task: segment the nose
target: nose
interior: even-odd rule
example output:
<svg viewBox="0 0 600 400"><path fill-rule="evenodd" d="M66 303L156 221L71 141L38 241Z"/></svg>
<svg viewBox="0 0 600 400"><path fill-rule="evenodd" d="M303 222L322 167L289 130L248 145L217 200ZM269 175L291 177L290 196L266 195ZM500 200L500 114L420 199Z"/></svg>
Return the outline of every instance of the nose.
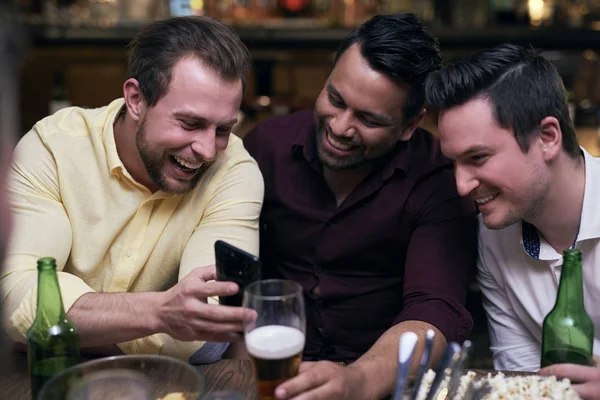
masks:
<svg viewBox="0 0 600 400"><path fill-rule="evenodd" d="M352 116L350 110L344 110L333 117L330 121L330 127L332 132L335 136L344 137L349 137L353 136L352 121Z"/></svg>
<svg viewBox="0 0 600 400"><path fill-rule="evenodd" d="M467 196L472 192L479 186L479 182L471 172L466 168L455 164L455 176L457 189L458 193L462 196Z"/></svg>
<svg viewBox="0 0 600 400"><path fill-rule="evenodd" d="M191 144L192 150L205 162L212 162L216 157L216 133L214 129L206 129L206 130L199 131Z"/></svg>

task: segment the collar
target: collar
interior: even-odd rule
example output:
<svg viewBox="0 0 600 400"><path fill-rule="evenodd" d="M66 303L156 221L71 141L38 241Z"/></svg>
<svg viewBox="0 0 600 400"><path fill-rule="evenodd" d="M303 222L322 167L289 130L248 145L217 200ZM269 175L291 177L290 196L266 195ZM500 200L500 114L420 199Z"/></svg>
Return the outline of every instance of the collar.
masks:
<svg viewBox="0 0 600 400"><path fill-rule="evenodd" d="M121 98L113 101L107 106L108 112L102 128L102 132L110 173L116 176L121 176L125 170L123 163L119 157L116 145L114 133L114 123L121 114L125 112L125 103L123 98Z"/></svg>
<svg viewBox="0 0 600 400"><path fill-rule="evenodd" d="M590 155L585 149L581 148L584 156L585 178L585 183L583 204L579 230L572 247L577 247L577 244L583 241L593 239L600 238L600 210L595 205L600 197L600 159ZM524 251L531 257L536 259L540 258L540 253L541 247L539 234L535 226L524 221L521 222L522 243Z"/></svg>
<svg viewBox="0 0 600 400"><path fill-rule="evenodd" d="M600 210L597 205L600 198L600 158L594 157L582 148L585 161L585 183L584 196L580 226L577 242L587 240L600 238Z"/></svg>
<svg viewBox="0 0 600 400"><path fill-rule="evenodd" d="M301 128L293 143L291 149L293 155L297 157L301 155L313 168L320 172L322 171L322 165L318 157L316 145L316 134L317 130L313 112L313 118L312 122ZM399 141L391 153L383 158L381 163L382 173L384 180L388 179L398 170L407 174L411 163L411 144L421 133L421 128L418 128L409 141Z"/></svg>

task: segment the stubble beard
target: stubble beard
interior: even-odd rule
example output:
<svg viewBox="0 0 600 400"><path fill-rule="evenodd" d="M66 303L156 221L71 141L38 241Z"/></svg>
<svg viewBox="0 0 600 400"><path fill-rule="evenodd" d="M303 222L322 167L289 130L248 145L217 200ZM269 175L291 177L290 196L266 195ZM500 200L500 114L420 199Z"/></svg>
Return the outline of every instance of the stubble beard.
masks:
<svg viewBox="0 0 600 400"><path fill-rule="evenodd" d="M155 186L163 192L175 194L183 194L192 190L197 184L202 175L203 170L205 170L204 166L200 167L201 170L196 172L196 175L191 179L187 181L177 181L181 184L176 186L169 183L164 171L165 167L164 165L165 161L168 157L164 151L153 149L147 139L147 133L146 129L147 121L145 116L137 129L136 136L136 145L146 170Z"/></svg>
<svg viewBox="0 0 600 400"><path fill-rule="evenodd" d="M349 170L359 168L372 161L365 157L362 151L360 151L350 156L341 158L329 152L324 146L324 140L326 140L327 130L325 121L321 119L317 119L316 124L316 142L317 154L320 161L324 166L332 170Z"/></svg>

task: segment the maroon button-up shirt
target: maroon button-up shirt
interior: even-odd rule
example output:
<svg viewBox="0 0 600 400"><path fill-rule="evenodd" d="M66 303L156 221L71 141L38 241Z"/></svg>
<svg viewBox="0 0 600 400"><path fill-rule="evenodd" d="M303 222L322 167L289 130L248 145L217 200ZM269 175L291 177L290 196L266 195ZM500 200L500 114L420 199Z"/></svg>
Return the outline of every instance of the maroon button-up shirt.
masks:
<svg viewBox="0 0 600 400"><path fill-rule="evenodd" d="M315 125L311 110L291 115L272 118L257 126L245 139L245 146L258 163L265 179L265 196L261 219L261 256L265 278L284 278L299 282L304 288L307 307L307 332L304 359L352 362L366 352L385 331L397 323L408 320L421 320L434 325L451 341L463 342L472 328L472 318L464 306L468 285L472 280L476 264L476 211L472 202L457 195L452 164L442 154L437 139L427 131L418 129L409 142L400 142L389 156L338 206L323 177L321 164L317 155Z"/></svg>

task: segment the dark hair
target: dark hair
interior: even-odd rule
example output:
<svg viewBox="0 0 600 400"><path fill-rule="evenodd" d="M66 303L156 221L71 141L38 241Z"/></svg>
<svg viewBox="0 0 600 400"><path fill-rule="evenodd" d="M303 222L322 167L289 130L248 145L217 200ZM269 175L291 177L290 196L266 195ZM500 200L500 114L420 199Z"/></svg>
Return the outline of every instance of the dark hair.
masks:
<svg viewBox="0 0 600 400"><path fill-rule="evenodd" d="M562 147L569 156L576 158L581 154L573 125L568 112L567 93L560 75L552 63L544 58L535 49L509 44L504 44L493 48L476 53L467 58L446 66L429 76L426 87L428 101L436 108L444 110L463 104L474 98L481 97L487 98L491 103L496 121L503 128L513 130L516 139L523 152L528 151L531 138L540 126L541 119L550 116L558 119L562 133Z"/></svg>
<svg viewBox="0 0 600 400"><path fill-rule="evenodd" d="M359 44L361 53L372 69L381 73L395 80L409 85L411 89L410 95L404 111L404 119L412 118L420 112L425 102L425 83L427 75L431 72L441 67L442 57L437 40L431 36L423 25L414 14L397 14L393 15L377 15L352 31L339 46L335 59L334 65L347 49L355 44Z"/></svg>
<svg viewBox="0 0 600 400"><path fill-rule="evenodd" d="M196 16L187 16L156 21L144 27L135 37L129 46L127 79L134 78L138 81L143 95L149 106L154 106L165 94L172 77L172 68L182 57L191 56L197 57L209 68L220 75L224 80L234 80L241 79L245 89L245 75L250 65L250 55L248 49L241 41L238 35L229 27L208 17Z"/></svg>

